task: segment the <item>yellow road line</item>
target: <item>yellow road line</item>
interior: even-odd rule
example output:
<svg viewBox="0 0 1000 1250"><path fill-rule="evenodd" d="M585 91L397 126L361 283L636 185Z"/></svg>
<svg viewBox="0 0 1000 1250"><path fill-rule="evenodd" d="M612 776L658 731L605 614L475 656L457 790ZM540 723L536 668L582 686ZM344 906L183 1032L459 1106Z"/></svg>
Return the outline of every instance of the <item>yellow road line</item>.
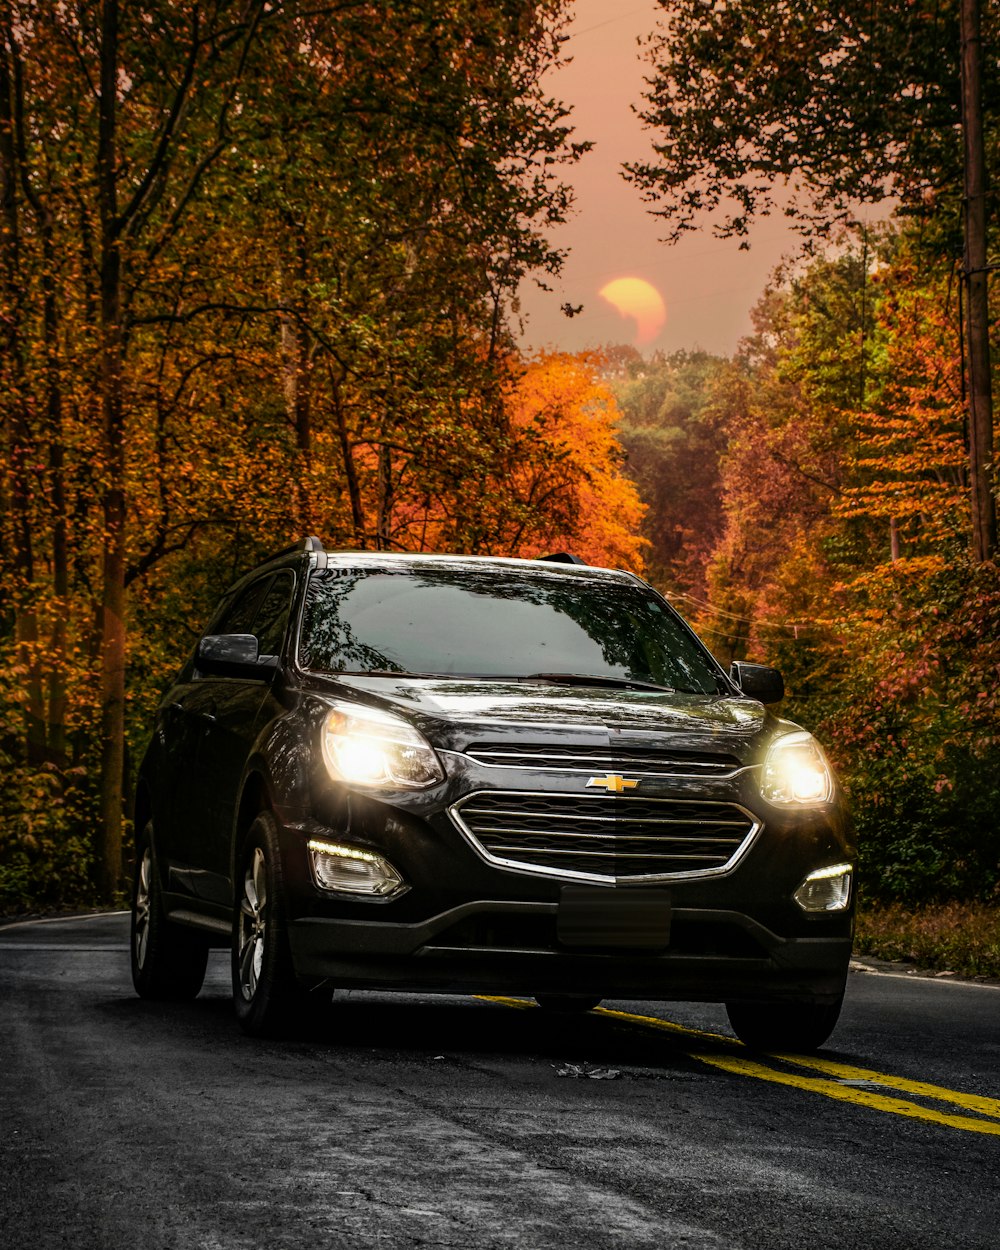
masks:
<svg viewBox="0 0 1000 1250"><path fill-rule="evenodd" d="M908 1093L952 1104L1000 1119L1000 1099L956 1091L932 1084L854 1066L816 1056L802 1056L775 1052L773 1057L785 1062L849 1080L863 1080Z"/></svg>
<svg viewBox="0 0 1000 1250"><path fill-rule="evenodd" d="M734 1056L694 1053L690 1057L727 1072L754 1077L770 1082L824 1095L830 1098L877 1110L953 1128L990 1135L1000 1136L1000 1123L931 1109L900 1099L861 1089L844 1086L823 1078L803 1076L782 1072L755 1061Z"/></svg>
<svg viewBox="0 0 1000 1250"><path fill-rule="evenodd" d="M660 1018L622 1012L601 1007L597 1007L594 1013L638 1024L683 1036L706 1040L732 1048L744 1049L742 1044L729 1036L687 1027Z"/></svg>
<svg viewBox="0 0 1000 1250"><path fill-rule="evenodd" d="M685 1051L691 1059L730 1073L748 1076L822 1095L864 1107L967 1131L1000 1136L1000 1123L932 1109L878 1092L844 1085L832 1080L785 1072L744 1056L745 1049L741 1043L726 1035L690 1028L662 1018L635 1014L599 1007L594 1014L687 1038L720 1046L724 1053L707 1053L699 1049ZM928 1083L895 1076L815 1056L776 1054L767 1056L790 1065L807 1068L844 1080L863 1080L940 1102L947 1102L1000 1120L1000 1100L953 1090ZM534 1006L530 1001L498 996L479 996L485 1001L522 1009Z"/></svg>

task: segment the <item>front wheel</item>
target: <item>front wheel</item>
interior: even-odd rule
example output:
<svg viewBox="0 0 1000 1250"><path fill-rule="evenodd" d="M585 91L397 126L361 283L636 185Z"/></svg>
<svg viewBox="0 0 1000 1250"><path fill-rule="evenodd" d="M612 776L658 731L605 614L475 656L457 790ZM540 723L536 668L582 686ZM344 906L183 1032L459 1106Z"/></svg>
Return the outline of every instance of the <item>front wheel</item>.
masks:
<svg viewBox="0 0 1000 1250"><path fill-rule="evenodd" d="M843 993L833 1003L753 1003L735 1002L726 1004L726 1010L732 1027L740 1040L751 1049L764 1051L783 1050L799 1052L810 1052L822 1045L834 1030L842 1008L843 998Z"/></svg>
<svg viewBox="0 0 1000 1250"><path fill-rule="evenodd" d="M269 812L263 812L253 821L237 863L232 950L232 977L235 1008L239 1024L248 1035L279 1036L329 1005L331 992L326 982L307 989L296 978L288 940L284 882L276 821Z"/></svg>
<svg viewBox="0 0 1000 1250"><path fill-rule="evenodd" d="M132 979L136 991L141 998L180 1001L194 999L201 989L207 968L208 943L201 934L170 921L164 908L158 870L152 844L152 825L147 825L138 851L133 886L130 938Z"/></svg>

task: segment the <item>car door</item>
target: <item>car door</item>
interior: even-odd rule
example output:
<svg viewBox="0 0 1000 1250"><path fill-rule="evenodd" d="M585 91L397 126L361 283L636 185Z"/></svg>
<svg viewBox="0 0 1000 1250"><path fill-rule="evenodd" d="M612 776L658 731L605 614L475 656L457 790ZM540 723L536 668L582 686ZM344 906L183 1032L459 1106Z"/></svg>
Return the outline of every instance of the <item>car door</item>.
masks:
<svg viewBox="0 0 1000 1250"><path fill-rule="evenodd" d="M273 688L279 675L274 668L262 667L259 677L217 677L212 687L212 720L207 724L200 748L199 770L205 778L200 856L207 870L200 883L207 899L226 906L231 902L230 847L239 787L248 758L261 728L281 710ZM258 638L259 655L281 656L294 592L294 574L284 569L271 577L255 606L254 616L249 627L226 632L251 632Z"/></svg>
<svg viewBox="0 0 1000 1250"><path fill-rule="evenodd" d="M220 703L226 703L230 696L229 685L234 679L199 672L195 665L187 682L172 690L172 701L165 710L173 747L169 797L172 859L169 869L172 888L204 898L212 896L206 843L209 824L209 811L217 781L211 769L211 752L205 749L216 720ZM255 581L241 591L212 623L209 633L250 633L254 616L271 579L270 573Z"/></svg>

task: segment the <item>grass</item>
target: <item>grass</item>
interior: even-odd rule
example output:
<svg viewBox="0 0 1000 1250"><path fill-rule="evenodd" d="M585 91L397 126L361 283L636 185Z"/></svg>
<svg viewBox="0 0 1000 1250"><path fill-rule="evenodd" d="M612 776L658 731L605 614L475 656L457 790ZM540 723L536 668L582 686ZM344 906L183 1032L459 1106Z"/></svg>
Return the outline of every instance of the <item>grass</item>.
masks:
<svg viewBox="0 0 1000 1250"><path fill-rule="evenodd" d="M962 976L1000 978L1000 904L966 903L950 903L911 908L896 904L863 906L858 915L855 945L855 953L892 961L904 961L929 970L951 971Z"/></svg>

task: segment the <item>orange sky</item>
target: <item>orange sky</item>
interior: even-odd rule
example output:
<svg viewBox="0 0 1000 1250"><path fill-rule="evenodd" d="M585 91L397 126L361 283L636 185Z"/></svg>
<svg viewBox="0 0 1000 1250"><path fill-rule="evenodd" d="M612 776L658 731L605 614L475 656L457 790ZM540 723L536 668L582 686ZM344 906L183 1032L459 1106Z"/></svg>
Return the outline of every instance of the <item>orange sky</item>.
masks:
<svg viewBox="0 0 1000 1250"><path fill-rule="evenodd" d="M647 212L637 193L618 176L621 161L647 157L650 140L629 106L640 101L644 70L635 40L654 29L658 7L653 0L576 0L567 51L575 61L549 77L548 88L572 107L577 139L593 139L597 145L570 174L577 193L575 217L552 236L558 246L571 248L562 279L550 295L526 283L520 294L527 324L523 342L526 347L554 347L573 351L605 343L638 342L635 322L625 320L598 292L615 278L636 277L658 289L666 305L666 323L643 351L701 347L716 352L731 353L739 337L750 330L749 309L762 291L770 271L785 253L798 251L797 240L779 217L762 220L752 231L750 252L741 252L736 241L720 241L712 236L709 222L672 248L658 242L660 226ZM584 312L569 320L559 311L561 303L584 304Z"/></svg>

